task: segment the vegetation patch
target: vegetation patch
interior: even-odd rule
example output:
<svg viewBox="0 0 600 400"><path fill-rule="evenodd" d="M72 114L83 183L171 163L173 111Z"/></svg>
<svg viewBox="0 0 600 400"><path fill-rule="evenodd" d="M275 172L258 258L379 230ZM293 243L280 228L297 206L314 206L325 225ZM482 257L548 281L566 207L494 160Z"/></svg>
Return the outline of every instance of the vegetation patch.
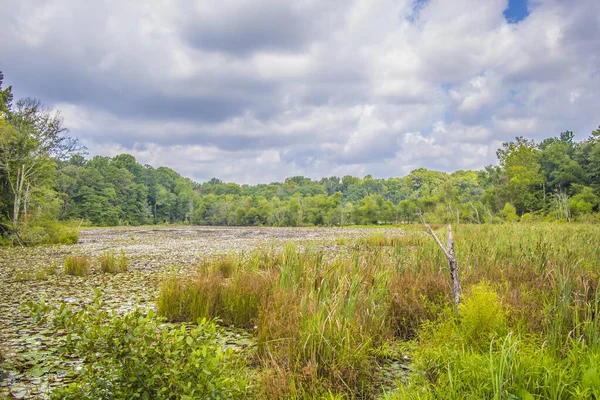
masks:
<svg viewBox="0 0 600 400"><path fill-rule="evenodd" d="M402 230L382 229L210 229L193 227L95 229L84 231L85 253L97 259L109 248L121 247L136 266L124 274L93 274L84 279L69 279L43 270L72 250L53 247L2 249L3 260L9 263L9 273L0 275L10 296L2 294L2 302L10 307L5 319L12 322L0 330L5 346L4 381L0 381L0 393L33 397L40 392L82 396L94 386L82 375L91 376L95 382L105 382L103 376L128 390L121 377L109 372L124 361L114 354L111 366L95 362L107 369L82 373L83 359L93 359L86 349L66 343L80 335L67 321L76 321L81 310L90 310L91 289L103 285L106 302L99 309L110 316L97 318L100 327L131 315L144 319L155 301L162 320L152 317L158 333L175 329L188 331L204 318L215 323L215 339L225 348L237 349L219 373L241 383L243 396L254 398L381 398L396 399L437 398L594 398L597 394L600 330L599 305L600 231L596 225L532 223L524 224L482 225L454 225L455 248L463 290L460 306L454 306L447 259L432 238L424 234L422 226L404 226ZM42 293L58 307L36 313L49 315L38 327L20 318L15 305ZM135 320L123 319L111 335L138 335ZM144 380L158 387L171 385L147 376ZM17 280L16 272L29 271L29 279ZM220 254L201 254L206 248L220 248ZM443 238L446 227L436 226L437 235ZM382 237L401 238L380 245ZM138 303L146 310L131 314ZM113 343L133 343L123 337ZM96 323L86 316L86 327ZM136 365L145 361L135 354Z"/></svg>
<svg viewBox="0 0 600 400"><path fill-rule="evenodd" d="M90 269L91 261L88 256L67 256L64 261L64 270L65 274L75 276L85 276L90 274Z"/></svg>
<svg viewBox="0 0 600 400"><path fill-rule="evenodd" d="M105 252L99 257L99 261L100 269L103 273L115 273L126 272L128 269L129 262L123 250L121 250L118 257L115 254L115 250L110 250Z"/></svg>
<svg viewBox="0 0 600 400"><path fill-rule="evenodd" d="M216 398L245 398L250 388L243 364L230 349L224 350L218 338L215 325L205 320L200 320L192 327L170 328L150 310L146 315L138 309L123 316L104 310L101 298L97 297L92 304L79 311L71 307L54 308L31 305L35 317L46 325L53 334L67 335L61 350L67 354L77 354L84 368L77 372L71 371L73 382L67 387L53 392L52 397L58 399L107 399L130 398L165 399L186 398L193 399Z"/></svg>

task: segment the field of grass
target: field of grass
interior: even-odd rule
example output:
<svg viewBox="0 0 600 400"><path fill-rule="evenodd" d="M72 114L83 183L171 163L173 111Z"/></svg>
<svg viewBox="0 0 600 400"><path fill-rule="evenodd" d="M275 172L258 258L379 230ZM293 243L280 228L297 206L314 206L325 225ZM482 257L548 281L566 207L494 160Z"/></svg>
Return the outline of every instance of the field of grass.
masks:
<svg viewBox="0 0 600 400"><path fill-rule="evenodd" d="M238 363L227 361L233 375L245 381L246 397L274 399L284 398L483 399L600 399L600 226L575 224L509 224L505 225L453 225L456 255L464 293L459 308L454 307L448 264L441 250L420 225L381 229L259 229L253 228L212 230L205 244L219 251L197 251L199 242L190 238L197 233L163 230L155 246L166 251L150 254L143 252L154 236L120 232L123 244L111 247L126 253L131 265L120 274L102 274L100 266L89 275L67 278L84 286L92 279L102 279L153 294L144 307L154 308L169 327L189 326L204 318L218 322L223 345L237 348L234 357L239 359L247 373L242 379ZM93 248L79 249L76 255L103 256L107 242L99 240ZM58 270L47 282L59 284L64 275ZM236 347L233 337L241 337L250 344ZM118 303L109 292L107 302L111 308L117 308ZM20 281L35 290L38 279ZM16 347L2 350L8 362ZM445 237L445 227L434 227L439 237ZM79 316L88 325L97 317ZM61 330L71 326L62 319ZM62 296L55 296L54 303L60 304Z"/></svg>

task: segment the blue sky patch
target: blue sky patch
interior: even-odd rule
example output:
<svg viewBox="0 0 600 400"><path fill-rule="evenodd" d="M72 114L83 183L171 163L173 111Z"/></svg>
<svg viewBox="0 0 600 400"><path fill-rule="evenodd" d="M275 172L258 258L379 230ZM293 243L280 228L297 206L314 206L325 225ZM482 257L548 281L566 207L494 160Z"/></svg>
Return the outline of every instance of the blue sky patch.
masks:
<svg viewBox="0 0 600 400"><path fill-rule="evenodd" d="M527 0L509 0L507 9L503 13L507 22L510 23L517 23L525 19L529 14L527 3Z"/></svg>

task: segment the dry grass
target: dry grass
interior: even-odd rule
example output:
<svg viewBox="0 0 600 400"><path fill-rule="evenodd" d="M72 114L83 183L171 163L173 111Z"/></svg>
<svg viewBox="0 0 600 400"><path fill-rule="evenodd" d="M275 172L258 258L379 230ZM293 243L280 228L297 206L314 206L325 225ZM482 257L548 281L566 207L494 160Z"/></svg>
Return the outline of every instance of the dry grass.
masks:
<svg viewBox="0 0 600 400"><path fill-rule="evenodd" d="M420 326L425 322L435 320L440 313L451 301L451 287L447 277L440 274L415 273L406 269L393 276L390 283L389 302L390 321L393 331L396 336L405 340L413 339L417 336Z"/></svg>

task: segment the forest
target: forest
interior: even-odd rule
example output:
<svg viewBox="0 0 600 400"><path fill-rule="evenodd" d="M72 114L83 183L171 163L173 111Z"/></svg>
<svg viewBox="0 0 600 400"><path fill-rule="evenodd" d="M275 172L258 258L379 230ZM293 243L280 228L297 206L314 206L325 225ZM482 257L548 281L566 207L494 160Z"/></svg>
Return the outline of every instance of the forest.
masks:
<svg viewBox="0 0 600 400"><path fill-rule="evenodd" d="M290 177L283 182L249 185L223 182L216 177L202 184L185 178L170 168L139 164L133 156L125 153L112 157L95 156L86 160L85 148L76 140L70 137L60 114L46 107L37 99L25 98L13 104L12 87L2 89L0 76L0 225L4 244L71 241L72 235L61 232L59 221L72 225L112 226L152 224L177 224L243 226L334 226L411 223L425 221L432 223L489 223L541 221L596 221L600 195L600 128L592 132L587 139L577 142L572 131L552 134L539 143L519 136L497 150L498 165L490 165L481 170L446 173L420 168L403 177L380 179L372 177L333 176L315 180L301 176Z"/></svg>

